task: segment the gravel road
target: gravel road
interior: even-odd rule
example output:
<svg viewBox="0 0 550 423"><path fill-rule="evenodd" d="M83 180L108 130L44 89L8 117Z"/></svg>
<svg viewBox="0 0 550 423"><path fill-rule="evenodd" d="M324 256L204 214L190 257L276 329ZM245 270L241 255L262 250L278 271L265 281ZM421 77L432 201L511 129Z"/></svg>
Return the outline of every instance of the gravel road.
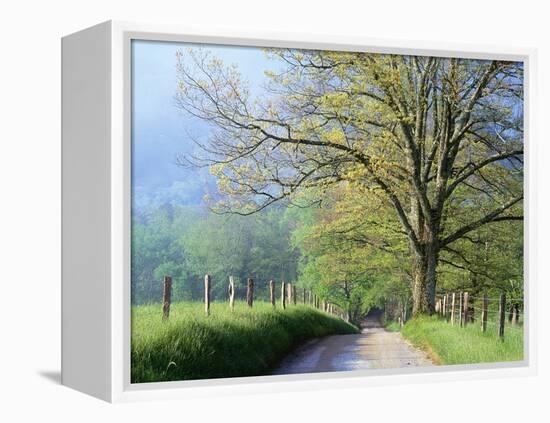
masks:
<svg viewBox="0 0 550 423"><path fill-rule="evenodd" d="M411 345L403 339L400 333L386 331L380 323L379 315L366 316L361 326L362 330L360 334L327 336L310 341L295 350L282 360L278 367L274 370L273 374L290 374L371 369L386 368L399 368L417 366L432 366L433 364L426 354Z"/></svg>

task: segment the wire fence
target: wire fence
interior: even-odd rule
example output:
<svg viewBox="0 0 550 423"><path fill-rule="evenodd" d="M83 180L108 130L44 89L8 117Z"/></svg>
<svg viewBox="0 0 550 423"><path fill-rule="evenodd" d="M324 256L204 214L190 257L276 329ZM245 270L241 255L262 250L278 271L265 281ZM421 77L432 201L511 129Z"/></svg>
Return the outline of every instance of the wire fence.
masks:
<svg viewBox="0 0 550 423"><path fill-rule="evenodd" d="M498 334L500 338L504 338L506 327L515 327L522 326L525 320L524 299L516 295L508 297L504 293L498 296L490 296L484 293L477 293L473 295L466 291L456 291L454 292L442 292L437 294L435 300L435 313L452 325L463 327L478 325L482 332L490 331ZM386 321L394 321L403 326L411 315L410 297L394 298L385 301L384 308L384 317Z"/></svg>
<svg viewBox="0 0 550 423"><path fill-rule="evenodd" d="M478 324L482 332L486 332L489 328L497 331L499 337L504 338L506 327L523 325L525 316L524 303L523 298L508 298L504 293L497 297L490 297L486 294L478 294L474 296L470 295L469 292L449 292L436 295L435 312L452 325L456 325L463 327L470 325Z"/></svg>

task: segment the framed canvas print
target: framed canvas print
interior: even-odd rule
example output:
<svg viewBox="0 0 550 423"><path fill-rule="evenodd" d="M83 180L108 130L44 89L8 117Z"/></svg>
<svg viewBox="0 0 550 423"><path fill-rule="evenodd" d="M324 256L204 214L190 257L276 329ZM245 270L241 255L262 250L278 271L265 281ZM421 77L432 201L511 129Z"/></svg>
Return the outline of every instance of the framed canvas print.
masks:
<svg viewBox="0 0 550 423"><path fill-rule="evenodd" d="M534 259L529 250L533 213L533 174L529 131L534 53L529 50L266 34L232 34L110 21L63 38L63 304L62 383L109 401L186 396L212 392L280 390L525 374L533 371Z"/></svg>

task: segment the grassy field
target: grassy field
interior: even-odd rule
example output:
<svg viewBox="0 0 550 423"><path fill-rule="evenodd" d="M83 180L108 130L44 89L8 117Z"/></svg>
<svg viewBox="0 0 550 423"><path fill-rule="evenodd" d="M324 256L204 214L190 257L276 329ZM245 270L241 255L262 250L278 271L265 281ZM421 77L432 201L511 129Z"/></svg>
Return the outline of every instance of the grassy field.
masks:
<svg viewBox="0 0 550 423"><path fill-rule="evenodd" d="M497 330L494 322L488 322L488 332L482 333L478 322L462 328L448 323L436 316L413 319L406 323L401 331L403 336L415 345L427 351L435 361L441 364L466 364L511 361L523 360L523 326L506 326L504 340L500 340L497 334ZM394 329L398 326L389 328Z"/></svg>
<svg viewBox="0 0 550 423"><path fill-rule="evenodd" d="M342 320L307 306L290 306L285 310L274 308L268 303L256 302L251 310L244 302L236 302L234 312L230 311L227 303L212 303L210 317L204 316L204 304L187 302L172 304L169 321L162 322L161 304L132 306L131 383L247 376L268 374L271 368L295 345L307 339L332 334L356 333L357 329Z"/></svg>

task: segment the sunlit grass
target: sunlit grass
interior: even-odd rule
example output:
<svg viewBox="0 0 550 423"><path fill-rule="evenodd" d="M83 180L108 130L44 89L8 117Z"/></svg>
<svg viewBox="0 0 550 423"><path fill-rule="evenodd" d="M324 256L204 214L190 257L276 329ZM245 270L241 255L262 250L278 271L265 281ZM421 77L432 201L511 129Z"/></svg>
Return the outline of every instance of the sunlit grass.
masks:
<svg viewBox="0 0 550 423"><path fill-rule="evenodd" d="M210 316L205 316L203 303L184 302L172 304L169 321L162 321L161 304L132 306L132 332L131 375L132 383L246 376L268 374L271 368L295 345L307 339L332 334L355 333L358 329L342 320L307 306L290 306L285 310L274 308L267 302L255 302L252 309L244 302L236 302L234 312L230 311L227 303L212 303Z"/></svg>
<svg viewBox="0 0 550 423"><path fill-rule="evenodd" d="M452 325L436 316L415 318L406 323L402 330L403 336L415 345L428 351L442 364L468 364L513 361L523 360L523 326L506 326L504 339L499 339L495 321L489 321L487 331L482 333L479 322L470 324L463 328L458 325Z"/></svg>

